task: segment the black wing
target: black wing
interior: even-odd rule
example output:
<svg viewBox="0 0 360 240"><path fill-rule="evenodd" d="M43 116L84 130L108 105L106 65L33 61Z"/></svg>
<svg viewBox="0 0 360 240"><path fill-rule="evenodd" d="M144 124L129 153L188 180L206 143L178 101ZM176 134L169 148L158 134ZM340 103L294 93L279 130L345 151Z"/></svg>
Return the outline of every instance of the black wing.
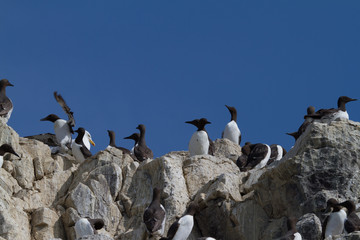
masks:
<svg viewBox="0 0 360 240"><path fill-rule="evenodd" d="M259 163L260 163L262 159L263 159L266 154L268 150L267 146L264 144L256 144L255 146L251 146L249 147L253 149L252 150L248 158L248 166L250 167L254 167Z"/></svg>
<svg viewBox="0 0 360 240"><path fill-rule="evenodd" d="M80 149L85 158L85 159L92 156L92 152L91 154L90 150L88 150L85 146L81 146Z"/></svg>
<svg viewBox="0 0 360 240"><path fill-rule="evenodd" d="M54 96L56 100L65 112L67 114L68 118L68 123L73 134L72 127L76 126L75 125L75 121L73 115L73 113L68 106L62 96L55 91L54 94Z"/></svg>
<svg viewBox="0 0 360 240"><path fill-rule="evenodd" d="M350 213L347 219L344 224L345 230L349 233L360 230L360 220L356 213L355 212L351 212L353 213Z"/></svg>
<svg viewBox="0 0 360 240"><path fill-rule="evenodd" d="M0 116L4 116L8 114L8 112L12 109L13 105L10 99L8 98L7 98L2 102L0 104Z"/></svg>
<svg viewBox="0 0 360 240"><path fill-rule="evenodd" d="M272 144L270 147L271 151L270 159L268 160L267 165L272 164L270 163L274 162L278 155L278 149L276 144Z"/></svg>
<svg viewBox="0 0 360 240"><path fill-rule="evenodd" d="M214 157L215 150L215 146L213 142L210 138L208 134L207 133L209 142L209 148L208 153L209 155L213 155Z"/></svg>
<svg viewBox="0 0 360 240"><path fill-rule="evenodd" d="M169 239L173 239L173 238L175 235L180 225L178 221L178 220L174 222L170 227L167 234L167 238Z"/></svg>
<svg viewBox="0 0 360 240"><path fill-rule="evenodd" d="M165 212L161 210L156 210L155 212L151 209L148 208L144 213L143 218L143 220L149 232L152 233L157 231L162 227L162 223L165 216Z"/></svg>
<svg viewBox="0 0 360 240"><path fill-rule="evenodd" d="M144 146L139 145L134 148L134 154L139 161L141 162L146 160L147 159L153 159L153 151L146 146Z"/></svg>

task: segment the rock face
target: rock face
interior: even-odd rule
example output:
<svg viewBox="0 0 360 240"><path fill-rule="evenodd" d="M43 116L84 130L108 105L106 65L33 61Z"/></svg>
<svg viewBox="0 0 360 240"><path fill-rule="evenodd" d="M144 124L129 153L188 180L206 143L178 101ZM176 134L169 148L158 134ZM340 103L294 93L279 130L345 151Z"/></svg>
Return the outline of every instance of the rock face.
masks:
<svg viewBox="0 0 360 240"><path fill-rule="evenodd" d="M165 232L175 220L184 213L189 203L195 201L199 206L199 211L195 216L194 228L188 239L193 240L203 236L229 240L264 240L280 238L288 232L288 218L297 218L296 228L303 235L303 239L321 239L321 223L326 216L321 212L329 198L357 200L360 196L360 124L352 121L336 121L329 124L317 123L311 124L283 159L261 169L241 173L234 162L241 153L241 147L226 139L218 139L215 143L215 156L203 155L190 157L186 151L171 152L159 158L138 163L118 149L112 148L100 152L78 165L71 155L51 155L49 147L49 137L42 135L22 139L12 128L0 123L0 144L9 142L20 156L5 155L3 168L0 168L0 239L25 240L76 240L74 225L80 217L103 218L105 226L98 235L88 236L79 239L120 240L130 239L143 240L148 238L142 219L143 212L152 200L152 188L157 187L163 190L161 200L167 215ZM341 236L337 239L358 239L358 233Z"/></svg>

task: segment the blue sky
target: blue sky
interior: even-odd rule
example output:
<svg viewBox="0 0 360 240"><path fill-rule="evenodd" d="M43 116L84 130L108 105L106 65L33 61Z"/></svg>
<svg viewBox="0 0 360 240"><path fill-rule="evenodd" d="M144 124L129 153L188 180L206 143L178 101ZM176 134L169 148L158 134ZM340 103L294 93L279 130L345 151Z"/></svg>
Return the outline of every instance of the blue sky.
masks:
<svg viewBox="0 0 360 240"><path fill-rule="evenodd" d="M313 105L316 109L335 107L339 96L344 95L360 99L360 1L220 1L209 0L201 1L7 1L0 4L0 78L6 78L16 86L6 90L14 105L14 111L8 124L22 136L53 132L53 125L49 122L42 122L38 120L51 113L67 118L53 97L53 91L59 91L75 114L77 127L85 127L91 134L97 146L91 149L94 154L108 145L107 129L115 130L118 146L132 148L133 141L121 139L135 132L139 122L147 126L147 143L157 157L171 151L187 150L189 140L196 127L183 123L203 116L213 123L206 127L212 139L219 138L230 116L224 105L236 106L238 113L238 124L243 135L243 141L281 144L288 150L294 143L294 139L284 133L297 130L309 105ZM360 121L359 102L353 102L347 105L351 120Z"/></svg>

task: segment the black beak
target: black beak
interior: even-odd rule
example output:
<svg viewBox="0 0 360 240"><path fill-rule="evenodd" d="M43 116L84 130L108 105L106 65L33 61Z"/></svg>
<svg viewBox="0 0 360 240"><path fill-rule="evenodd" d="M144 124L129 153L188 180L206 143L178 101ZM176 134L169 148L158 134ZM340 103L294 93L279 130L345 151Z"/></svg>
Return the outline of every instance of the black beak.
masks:
<svg viewBox="0 0 360 240"><path fill-rule="evenodd" d="M47 121L47 117L40 119L40 121Z"/></svg>

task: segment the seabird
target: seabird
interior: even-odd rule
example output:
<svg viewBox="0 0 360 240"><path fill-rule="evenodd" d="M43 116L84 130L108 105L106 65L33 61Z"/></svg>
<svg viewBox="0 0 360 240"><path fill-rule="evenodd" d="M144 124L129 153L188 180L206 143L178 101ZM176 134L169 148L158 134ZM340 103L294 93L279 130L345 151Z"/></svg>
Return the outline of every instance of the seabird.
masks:
<svg viewBox="0 0 360 240"><path fill-rule="evenodd" d="M202 237L200 238L196 239L198 240L217 240L215 238L209 237Z"/></svg>
<svg viewBox="0 0 360 240"><path fill-rule="evenodd" d="M145 127L143 124L139 124L137 128L140 132L140 136L139 140L138 145L134 147L134 154L136 157L140 162L144 161L148 159L153 159L153 153L151 149L147 147L145 139Z"/></svg>
<svg viewBox="0 0 360 240"><path fill-rule="evenodd" d="M302 240L302 237L300 233L298 231L297 233L296 224L296 220L292 218L288 218L287 222L288 232L283 236L279 238L273 240Z"/></svg>
<svg viewBox="0 0 360 240"><path fill-rule="evenodd" d="M74 131L78 133L78 134L75 140L72 144L72 152L77 162L81 163L82 162L87 158L92 156L92 155L89 149L88 150L84 144L83 139L83 138L85 134L85 129L81 127Z"/></svg>
<svg viewBox="0 0 360 240"><path fill-rule="evenodd" d="M6 154L4 153L9 153L13 154L18 157L19 157L19 156L9 144L4 144L0 146L0 168L2 167L3 163L3 156Z"/></svg>
<svg viewBox="0 0 360 240"><path fill-rule="evenodd" d="M110 147L116 148L120 150L125 154L127 154L131 155L131 154L130 150L129 150L125 148L116 146L115 141L115 132L111 130L106 130L108 131L109 139L110 137L110 142L107 148L112 148Z"/></svg>
<svg viewBox="0 0 360 240"><path fill-rule="evenodd" d="M349 119L349 116L347 112L345 107L346 103L353 101L355 101L358 99L353 99L346 96L340 96L338 100L338 104L337 102L338 107L337 109L333 108L329 109L322 109L318 110L315 114L311 114L304 116L306 117L310 117L316 120L320 119L320 121L325 122L329 122L333 121L337 119Z"/></svg>
<svg viewBox="0 0 360 240"><path fill-rule="evenodd" d="M299 128L297 132L287 133L289 135L294 137L295 139L295 141L300 137L303 132L305 132L306 128L313 122L314 118L309 116L312 116L319 117L319 115L315 113L315 108L313 106L309 106L307 109L307 115L304 116L304 120L305 119L303 123Z"/></svg>
<svg viewBox="0 0 360 240"><path fill-rule="evenodd" d="M266 144L258 143L256 144L250 144L249 147L251 150L250 154L248 156L247 160L247 164L245 167L246 170L253 169L251 168L259 169L263 168L267 163L270 158L271 152L270 146Z"/></svg>
<svg viewBox="0 0 360 240"><path fill-rule="evenodd" d="M205 128L205 125L211 123L206 118L202 118L200 119L196 119L191 121L187 121L184 123L188 123L193 125L197 127L197 130L192 136L189 143L189 150L190 156L208 154L213 155L214 153L214 145L209 136Z"/></svg>
<svg viewBox="0 0 360 240"><path fill-rule="evenodd" d="M61 118L54 114L49 115L44 118L40 119L40 121L49 121L54 123L54 129L55 135L59 145L60 145L61 150L66 152L71 148L72 140L72 134L74 133L73 128L75 125L75 121L73 115L73 111L72 113L70 109L61 95L57 94L57 92L54 92L54 96L56 100L68 116L68 120L61 119Z"/></svg>
<svg viewBox="0 0 360 240"><path fill-rule="evenodd" d="M236 107L232 107L225 105L228 109L229 110L231 115L231 119L229 123L226 125L222 135L222 138L226 138L237 144L240 144L241 140L241 133L238 127L237 122L237 112L235 108Z"/></svg>
<svg viewBox="0 0 360 240"><path fill-rule="evenodd" d="M166 238L164 237L159 240L186 240L190 234L192 230L194 223L194 215L197 211L198 207L196 203L191 203L188 208L187 211L184 216L183 216L174 222L170 227L167 233L167 237Z"/></svg>
<svg viewBox="0 0 360 240"><path fill-rule="evenodd" d="M242 155L239 156L236 162L237 165L241 171L246 171L245 167L247 164L248 157L250 154L251 150L250 146L251 144L250 142L246 142L244 146L241 149Z"/></svg>
<svg viewBox="0 0 360 240"><path fill-rule="evenodd" d="M104 227L104 221L101 219L81 218L75 223L75 227L76 239L89 235L93 235L97 234L97 230L99 230Z"/></svg>
<svg viewBox="0 0 360 240"><path fill-rule="evenodd" d="M90 150L91 146L91 145L95 146L95 144L92 139L91 135L86 129L85 132L83 139L83 142L86 148Z"/></svg>
<svg viewBox="0 0 360 240"><path fill-rule="evenodd" d="M5 123L7 123L10 117L13 110L13 106L12 102L6 95L6 87L9 86L15 86L6 79L2 79L1 81L0 79L0 115L4 120L5 118Z"/></svg>
<svg viewBox="0 0 360 240"><path fill-rule="evenodd" d="M267 163L267 165L270 165L272 162L277 161L278 161L287 153L285 149L281 146L277 144L272 144L271 146L270 144L271 153L270 158Z"/></svg>
<svg viewBox="0 0 360 240"><path fill-rule="evenodd" d="M140 138L140 134L138 133L133 133L133 134L129 136L124 138L125 139L131 139L135 141L134 146L130 151L133 155L134 153L134 149L138 144Z"/></svg>
<svg viewBox="0 0 360 240"><path fill-rule="evenodd" d="M348 233L350 233L356 231L360 231L360 220L358 216L355 211L356 209L356 207L353 201L349 200L346 201L339 204L346 208L348 212L347 213L347 218L344 224L345 231Z"/></svg>
<svg viewBox="0 0 360 240"><path fill-rule="evenodd" d="M329 238L332 239L332 236L339 235L343 233L345 220L346 220L347 216L346 208L340 205L337 200L336 200L332 198L327 201L327 207L325 211L326 212L331 211L330 215L325 219L323 226L323 238L325 239Z"/></svg>
<svg viewBox="0 0 360 240"><path fill-rule="evenodd" d="M152 235L163 235L165 226L166 214L165 210L163 206L160 202L161 198L161 190L157 188L153 188L153 197L152 201L148 207L146 209L143 215L143 220L146 226L147 231Z"/></svg>

